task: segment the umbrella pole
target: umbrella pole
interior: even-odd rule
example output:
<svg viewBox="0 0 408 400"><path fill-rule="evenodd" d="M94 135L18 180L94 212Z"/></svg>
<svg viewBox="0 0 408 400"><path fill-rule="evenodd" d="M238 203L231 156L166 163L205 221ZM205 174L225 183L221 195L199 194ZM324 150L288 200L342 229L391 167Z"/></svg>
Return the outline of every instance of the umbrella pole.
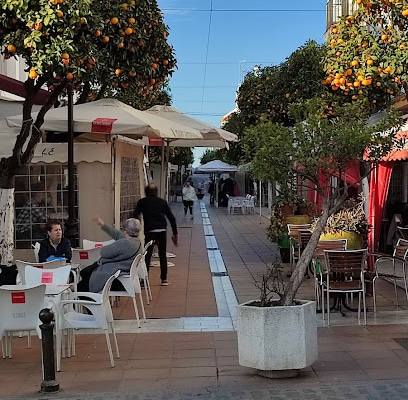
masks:
<svg viewBox="0 0 408 400"><path fill-rule="evenodd" d="M165 169L164 189L164 197L167 202L168 200L168 180L169 182L168 175L169 156L170 150L170 140L167 140L166 152Z"/></svg>
<svg viewBox="0 0 408 400"><path fill-rule="evenodd" d="M160 183L160 197L162 197L163 199L164 193L163 187L164 183L164 174L165 162L164 158L165 153L164 140L162 140L161 153L161 164Z"/></svg>

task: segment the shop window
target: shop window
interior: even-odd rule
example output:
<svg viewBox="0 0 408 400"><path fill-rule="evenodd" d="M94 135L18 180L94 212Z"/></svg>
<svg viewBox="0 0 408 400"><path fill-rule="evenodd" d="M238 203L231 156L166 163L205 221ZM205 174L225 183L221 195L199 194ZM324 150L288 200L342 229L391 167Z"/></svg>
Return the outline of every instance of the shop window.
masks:
<svg viewBox="0 0 408 400"><path fill-rule="evenodd" d="M136 205L137 201L141 198L140 187L140 179L138 163L138 159L126 157L121 157L121 175L120 198L120 220L123 221L128 218L132 217L133 211Z"/></svg>
<svg viewBox="0 0 408 400"><path fill-rule="evenodd" d="M16 177L15 182L15 248L19 249L26 248L31 248L32 244L46 237L45 223L49 219L57 219L63 221L68 218L68 176L67 165L60 164L44 165L35 164L24 167ZM76 176L76 169L74 170L75 178L75 202L76 214L78 217L78 202Z"/></svg>

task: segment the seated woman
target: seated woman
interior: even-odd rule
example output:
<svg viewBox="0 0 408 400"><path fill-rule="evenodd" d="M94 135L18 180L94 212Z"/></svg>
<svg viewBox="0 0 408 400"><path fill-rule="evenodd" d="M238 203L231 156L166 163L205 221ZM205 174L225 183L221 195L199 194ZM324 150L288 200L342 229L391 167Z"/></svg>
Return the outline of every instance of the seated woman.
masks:
<svg viewBox="0 0 408 400"><path fill-rule="evenodd" d="M48 237L40 242L40 247L38 255L39 262L45 262L48 258L52 256L57 257L61 257L65 258L67 262L71 261L72 254L71 245L70 241L66 238L63 235L62 225L60 221L55 219L47 221L46 226Z"/></svg>
<svg viewBox="0 0 408 400"><path fill-rule="evenodd" d="M133 261L138 254L142 251L141 243L139 239L140 221L134 218L129 218L123 223L120 231L111 226L107 225L97 216L94 220L99 227L115 240L115 242L101 248L101 257L99 261L83 269L80 274L82 279L78 284L78 291L86 292L89 291L97 293L101 291L109 277L119 270L123 273L129 272ZM121 286L120 282L113 281L112 290L124 290L119 287L115 287L115 283Z"/></svg>

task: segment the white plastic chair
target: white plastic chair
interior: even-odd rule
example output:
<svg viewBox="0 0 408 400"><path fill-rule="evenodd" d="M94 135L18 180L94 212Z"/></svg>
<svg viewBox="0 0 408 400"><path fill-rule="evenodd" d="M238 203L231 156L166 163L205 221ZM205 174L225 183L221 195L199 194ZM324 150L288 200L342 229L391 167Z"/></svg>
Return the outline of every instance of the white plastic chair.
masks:
<svg viewBox="0 0 408 400"><path fill-rule="evenodd" d="M62 266L58 268L44 268L42 269L28 265L25 269L25 280L27 285L36 285L40 284L51 285L58 285L67 284L69 280L69 276L71 271L71 266L69 265Z"/></svg>
<svg viewBox="0 0 408 400"><path fill-rule="evenodd" d="M16 260L15 263L17 267L18 273L17 279L17 283L22 285L26 284L25 275L25 270L27 266L31 266L39 269L48 268L46 269L58 268L62 266L65 262L60 261L62 260L57 260L49 261L41 263L36 263L28 262L20 260Z"/></svg>
<svg viewBox="0 0 408 400"><path fill-rule="evenodd" d="M86 267L91 265L99 260L101 256L100 255L101 248L99 247L95 247L97 248L87 249L72 249L72 255L71 262L73 263L80 264L80 268L81 270Z"/></svg>
<svg viewBox="0 0 408 400"><path fill-rule="evenodd" d="M142 258L138 266L137 270L138 276L143 282L146 295L146 300L148 305L149 305L151 300L152 300L152 295L149 278L148 272L145 259L146 257L147 251L145 251L142 256Z"/></svg>
<svg viewBox="0 0 408 400"><path fill-rule="evenodd" d="M38 337L41 337L39 313L43 308L46 286L44 285L17 288L11 290L0 287L0 340L4 337L4 343L2 342L2 346L3 358L7 357L12 358L12 331L27 331L36 330Z"/></svg>
<svg viewBox="0 0 408 400"><path fill-rule="evenodd" d="M100 248L106 246L115 242L115 240L113 239L105 241L95 241L84 239L82 241L82 245L84 250L87 250L95 248Z"/></svg>
<svg viewBox="0 0 408 400"><path fill-rule="evenodd" d="M117 358L120 357L114 325L114 321L111 306L109 299L109 294L112 283L114 279L118 278L121 271L119 270L107 280L101 293L83 292L74 292L69 294L69 299L60 301L59 321L58 325L61 332L60 334L63 339L62 331L68 329L68 357L75 354L75 344L74 329L103 329L105 334L111 365L113 367L115 367L109 333L109 327L111 331L114 341ZM80 310L84 307L90 311L92 315L80 313L73 309L73 305L78 305ZM61 340L57 350L61 355L63 345ZM57 358L57 371L62 370ZM79 297L85 297L93 300L83 300Z"/></svg>
<svg viewBox="0 0 408 400"><path fill-rule="evenodd" d="M141 261L143 256L142 254L138 254L133 261L130 269L129 273L122 274L117 278L122 284L124 288L124 291L110 290L109 296L122 297L131 297L133 302L138 327L141 327L139 315L137 307L136 298L136 294L138 294L144 322L146 322L146 318L142 295L142 290L140 284L138 272L138 267Z"/></svg>
<svg viewBox="0 0 408 400"><path fill-rule="evenodd" d="M243 200L243 205L245 213L254 214L255 212L255 205L254 198L255 197L251 196L250 197Z"/></svg>
<svg viewBox="0 0 408 400"><path fill-rule="evenodd" d="M228 205L227 212L230 214L234 214L236 210L237 211L243 214L245 213L245 211L244 204L242 199L238 199L233 197L229 197L228 201Z"/></svg>

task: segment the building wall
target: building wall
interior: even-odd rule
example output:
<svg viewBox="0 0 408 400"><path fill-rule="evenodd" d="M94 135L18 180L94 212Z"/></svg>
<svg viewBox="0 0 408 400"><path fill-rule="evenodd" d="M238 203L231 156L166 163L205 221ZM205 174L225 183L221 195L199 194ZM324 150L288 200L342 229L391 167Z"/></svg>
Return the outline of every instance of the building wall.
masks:
<svg viewBox="0 0 408 400"><path fill-rule="evenodd" d="M111 164L105 164L98 162L88 163L82 162L77 165L78 181L78 190L80 229L80 242L79 244L82 248L82 239L99 240L108 240L107 235L91 220L97 215L109 224L113 224L114 220L114 216L112 174L112 168Z"/></svg>

